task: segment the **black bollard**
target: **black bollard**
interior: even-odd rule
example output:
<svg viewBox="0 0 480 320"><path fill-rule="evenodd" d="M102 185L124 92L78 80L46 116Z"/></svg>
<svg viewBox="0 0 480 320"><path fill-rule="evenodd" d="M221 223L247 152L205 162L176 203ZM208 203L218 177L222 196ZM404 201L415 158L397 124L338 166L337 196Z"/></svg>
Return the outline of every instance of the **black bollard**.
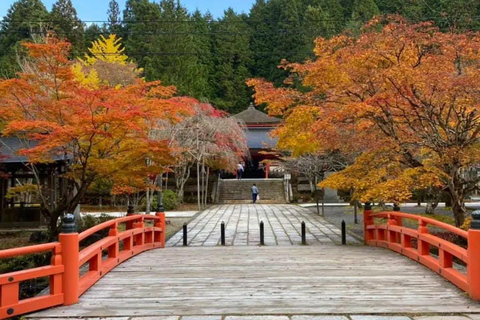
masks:
<svg viewBox="0 0 480 320"><path fill-rule="evenodd" d="M264 241L264 224L262 220L260 223L260 245L264 245L265 244Z"/></svg>
<svg viewBox="0 0 480 320"><path fill-rule="evenodd" d="M225 224L222 220L221 227L221 245L224 246L225 246Z"/></svg>
<svg viewBox="0 0 480 320"><path fill-rule="evenodd" d="M187 225L188 224L184 223L183 228L183 246L188 246L187 233Z"/></svg>
<svg viewBox="0 0 480 320"><path fill-rule="evenodd" d="M342 220L341 227L342 244L342 245L346 245L346 224L344 220Z"/></svg>
<svg viewBox="0 0 480 320"><path fill-rule="evenodd" d="M307 244L306 239L306 226L304 221L303 220L301 224L302 240L302 245L306 245Z"/></svg>

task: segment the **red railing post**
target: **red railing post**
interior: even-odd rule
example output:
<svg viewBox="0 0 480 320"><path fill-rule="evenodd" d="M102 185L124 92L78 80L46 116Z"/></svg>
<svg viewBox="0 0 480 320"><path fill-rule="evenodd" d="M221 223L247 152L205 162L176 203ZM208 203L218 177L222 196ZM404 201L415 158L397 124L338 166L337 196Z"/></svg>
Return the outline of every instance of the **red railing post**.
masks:
<svg viewBox="0 0 480 320"><path fill-rule="evenodd" d="M134 211L134 207L131 205L128 206L128 207L126 216L130 216L135 215ZM133 221L130 221L126 222L126 229L129 230L133 228Z"/></svg>
<svg viewBox="0 0 480 320"><path fill-rule="evenodd" d="M50 287L50 294L56 295L57 294L61 294L63 291L63 275L59 274L53 276L52 277L51 275L49 283ZM53 254L51 260L51 265L55 266L59 266L63 265L62 257L61 246L58 246L54 248Z"/></svg>
<svg viewBox="0 0 480 320"><path fill-rule="evenodd" d="M417 249L418 253L420 256L425 255L430 255L430 250L429 243L424 241L419 238L417 240ZM418 233L421 235L422 234L427 234L429 233L427 225L427 223L421 219L419 219Z"/></svg>
<svg viewBox="0 0 480 320"><path fill-rule="evenodd" d="M467 274L467 278L469 293L470 297L475 300L480 300L480 210L472 212L472 219L471 226L468 232L468 257Z"/></svg>
<svg viewBox="0 0 480 320"><path fill-rule="evenodd" d="M363 218L364 228L364 243L367 244L369 240L373 240L374 237L372 235L373 233L367 229L368 226L373 224L373 217L372 219L371 215L373 212L372 207L370 202L366 202L364 206Z"/></svg>
<svg viewBox="0 0 480 320"><path fill-rule="evenodd" d="M69 305L77 303L79 298L79 235L76 230L75 219L74 214L67 214L63 220L62 231L59 236L59 240L61 247L62 261L64 265L63 283L64 301L64 305Z"/></svg>
<svg viewBox="0 0 480 320"><path fill-rule="evenodd" d="M161 228L162 230L161 234L160 232L160 237L158 240L161 244L161 248L163 248L165 247L166 231L166 224L165 213L163 212L157 212L155 215L161 219L157 222L155 226ZM157 239L154 240L157 241Z"/></svg>

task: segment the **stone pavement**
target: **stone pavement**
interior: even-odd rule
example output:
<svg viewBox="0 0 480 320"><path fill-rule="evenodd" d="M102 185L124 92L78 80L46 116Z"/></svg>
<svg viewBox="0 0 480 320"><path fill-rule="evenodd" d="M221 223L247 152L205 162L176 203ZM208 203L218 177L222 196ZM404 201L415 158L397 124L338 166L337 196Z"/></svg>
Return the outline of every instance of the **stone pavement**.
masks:
<svg viewBox="0 0 480 320"><path fill-rule="evenodd" d="M168 218L190 218L194 216L199 212L197 211L169 211L165 213L167 219ZM86 216L86 215L95 216L106 215L111 216L117 218L126 216L126 212L82 212L81 215ZM138 214L145 214L145 212L138 212ZM154 215L154 211L149 214Z"/></svg>
<svg viewBox="0 0 480 320"><path fill-rule="evenodd" d="M204 211L188 225L188 246L215 246L220 244L220 231L222 220L226 226L226 245L243 246L249 245L254 246L259 245L260 235L259 224L263 220L265 232L265 245L296 245L301 244L301 222L306 221L306 237L308 245L329 244L341 244L341 231L336 227L307 209L295 205L277 204L234 204L215 206ZM167 241L167 246L183 246L183 233L181 231ZM358 244L357 240L347 235L347 244Z"/></svg>

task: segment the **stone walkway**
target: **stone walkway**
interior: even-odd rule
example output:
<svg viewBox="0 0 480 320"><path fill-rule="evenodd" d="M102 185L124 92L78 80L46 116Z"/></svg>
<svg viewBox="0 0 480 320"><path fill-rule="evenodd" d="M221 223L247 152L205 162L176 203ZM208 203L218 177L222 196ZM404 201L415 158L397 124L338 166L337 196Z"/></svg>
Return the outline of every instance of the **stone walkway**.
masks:
<svg viewBox="0 0 480 320"><path fill-rule="evenodd" d="M299 206L291 205L234 204L230 205L221 205L210 208L201 213L197 218L188 224L188 246L215 246L220 244L220 231L222 220L226 226L225 237L227 246L244 246L248 245L253 246L259 245L260 237L260 231L259 227L260 221L264 221L265 237L265 245L301 245L301 222L305 221L307 230L306 237L308 245L329 244L341 244L341 234L340 230L309 210ZM167 246L183 246L183 234L181 230L167 242ZM359 244L354 238L347 236L347 244Z"/></svg>

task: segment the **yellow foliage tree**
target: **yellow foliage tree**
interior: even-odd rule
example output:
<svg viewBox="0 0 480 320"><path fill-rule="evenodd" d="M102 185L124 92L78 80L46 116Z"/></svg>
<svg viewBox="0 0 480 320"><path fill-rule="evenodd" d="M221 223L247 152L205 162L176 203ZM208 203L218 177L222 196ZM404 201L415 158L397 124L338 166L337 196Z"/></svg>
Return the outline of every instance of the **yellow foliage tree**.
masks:
<svg viewBox="0 0 480 320"><path fill-rule="evenodd" d="M85 55L84 59L78 58L78 62L73 67L73 72L77 81L84 86L92 89L96 89L102 86L108 86L118 88L133 84L136 82L143 70L132 62L128 62L128 56L124 54L125 48L122 47L121 38L117 38L116 35L111 35L107 38L102 35L98 40L92 42L92 46L88 49L90 53Z"/></svg>

